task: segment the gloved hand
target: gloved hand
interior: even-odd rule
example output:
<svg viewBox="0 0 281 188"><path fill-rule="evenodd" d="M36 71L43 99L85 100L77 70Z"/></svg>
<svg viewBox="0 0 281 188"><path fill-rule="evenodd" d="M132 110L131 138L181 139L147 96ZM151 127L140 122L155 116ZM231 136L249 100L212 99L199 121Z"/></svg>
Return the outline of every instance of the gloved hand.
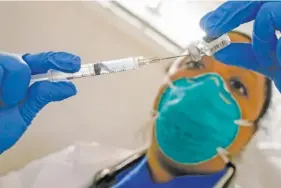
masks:
<svg viewBox="0 0 281 188"><path fill-rule="evenodd" d="M281 90L281 40L276 37L276 30L281 30L281 2L277 1L276 2L256 1L231 1L223 4L215 10L205 15L200 21L200 25L206 32L209 36L216 37L228 32L234 29L244 23L254 20L253 39L252 44L238 43L233 44L215 54L216 59L226 64L238 66L258 72L272 79L275 83L280 92Z"/></svg>
<svg viewBox="0 0 281 188"><path fill-rule="evenodd" d="M31 123L36 115L44 106L53 101L60 101L75 95L77 91L73 83L67 82L59 82L53 83L46 81L38 82L29 87L31 75L42 73L46 73L49 69L53 69L70 73L77 72L80 68L80 57L64 52L53 53L55 52L48 52L50 53L26 54L21 57L16 55L0 53L0 99L1 103L0 108L0 154L14 145L20 138Z"/></svg>

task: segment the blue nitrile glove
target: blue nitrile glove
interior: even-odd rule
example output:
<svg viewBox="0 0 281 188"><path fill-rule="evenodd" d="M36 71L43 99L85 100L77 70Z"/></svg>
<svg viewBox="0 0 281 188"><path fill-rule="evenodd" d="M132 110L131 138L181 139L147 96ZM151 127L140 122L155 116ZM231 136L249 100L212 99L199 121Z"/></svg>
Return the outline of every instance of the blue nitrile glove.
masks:
<svg viewBox="0 0 281 188"><path fill-rule="evenodd" d="M228 32L234 29L244 23L254 20L253 39L252 44L238 43L234 43L214 55L216 59L226 64L238 66L256 71L272 79L275 83L280 92L281 90L281 39L277 39L275 32L277 30L281 31L281 2L277 1L276 2L256 1L231 1L223 4L214 11L207 14L201 19L200 24L209 36L216 37Z"/></svg>
<svg viewBox="0 0 281 188"><path fill-rule="evenodd" d="M75 95L77 91L73 83L67 82L59 82L53 83L46 81L38 82L29 87L31 75L42 73L46 73L49 69L53 69L63 71L69 73L75 72L79 70L81 61L79 57L65 52L47 52L49 53L29 54L23 55L22 57L17 55L0 53L0 97L1 101L0 110L0 154L14 145L20 138L31 123L36 115L44 106L53 101L60 101Z"/></svg>

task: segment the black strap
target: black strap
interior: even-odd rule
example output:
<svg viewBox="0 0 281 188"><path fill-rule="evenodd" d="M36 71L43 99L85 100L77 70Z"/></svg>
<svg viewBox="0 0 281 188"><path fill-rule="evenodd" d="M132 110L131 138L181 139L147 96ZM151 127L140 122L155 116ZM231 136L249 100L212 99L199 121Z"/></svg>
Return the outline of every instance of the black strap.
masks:
<svg viewBox="0 0 281 188"><path fill-rule="evenodd" d="M139 163L144 156L145 155L144 152L140 152L136 158L136 154L133 155L129 157L123 161L114 166L109 169L112 169L107 172L109 173L105 173L100 179L94 179L93 183L92 184L89 188L108 188L115 184L116 182L116 177L122 172L130 168ZM102 169L101 171L96 174L103 173L103 170ZM125 162L123 165L122 163L125 161ZM120 165L121 163L121 167Z"/></svg>

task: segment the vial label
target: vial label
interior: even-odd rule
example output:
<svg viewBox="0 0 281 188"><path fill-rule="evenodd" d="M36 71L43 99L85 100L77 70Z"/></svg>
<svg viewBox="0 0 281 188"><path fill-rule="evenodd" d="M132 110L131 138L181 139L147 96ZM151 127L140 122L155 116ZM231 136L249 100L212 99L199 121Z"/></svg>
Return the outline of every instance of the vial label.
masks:
<svg viewBox="0 0 281 188"><path fill-rule="evenodd" d="M201 46L203 46L202 50L205 55L211 56L215 53L219 51L227 46L231 43L231 41L228 35L224 34L226 35L222 35L222 36L211 41L206 42L206 41L203 40L200 45Z"/></svg>
<svg viewBox="0 0 281 188"><path fill-rule="evenodd" d="M229 43L227 41L223 40L221 41L219 42L221 43L215 44L212 48L211 46L210 53L213 54L227 46L228 46Z"/></svg>

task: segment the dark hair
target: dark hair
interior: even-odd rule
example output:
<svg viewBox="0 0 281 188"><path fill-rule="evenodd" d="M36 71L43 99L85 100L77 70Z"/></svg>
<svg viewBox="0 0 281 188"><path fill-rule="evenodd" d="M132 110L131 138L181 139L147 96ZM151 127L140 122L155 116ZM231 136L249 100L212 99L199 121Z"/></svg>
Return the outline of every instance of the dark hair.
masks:
<svg viewBox="0 0 281 188"><path fill-rule="evenodd" d="M272 81L267 77L265 77L266 81L265 79L265 100L260 113L256 120L253 122L256 124L258 124L259 120L266 114L268 107L269 109L271 99L272 97ZM231 33L235 33L245 37L246 38L251 41L252 40L250 36L244 33L236 31L232 31Z"/></svg>

